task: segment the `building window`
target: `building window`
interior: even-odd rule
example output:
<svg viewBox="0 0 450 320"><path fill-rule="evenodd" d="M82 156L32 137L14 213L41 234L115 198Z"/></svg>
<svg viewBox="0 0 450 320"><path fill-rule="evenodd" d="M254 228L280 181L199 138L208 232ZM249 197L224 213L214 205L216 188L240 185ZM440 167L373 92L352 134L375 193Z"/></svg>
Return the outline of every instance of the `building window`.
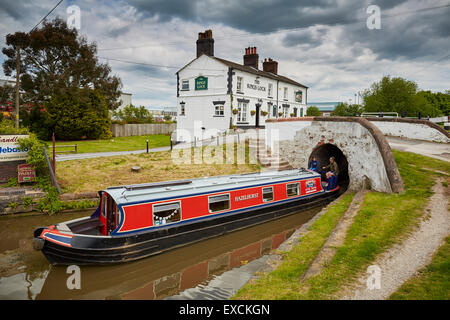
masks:
<svg viewBox="0 0 450 320"><path fill-rule="evenodd" d="M238 75L237 80L237 92L242 92L243 84L243 77L239 77Z"/></svg>
<svg viewBox="0 0 450 320"><path fill-rule="evenodd" d="M187 91L189 90L189 80L182 80L182 89L180 90Z"/></svg>
<svg viewBox="0 0 450 320"><path fill-rule="evenodd" d="M273 91L273 85L274 84L270 83L268 85L268 97L272 97Z"/></svg>
<svg viewBox="0 0 450 320"><path fill-rule="evenodd" d="M238 102L238 114L237 121L240 122L246 122L247 120L247 112L248 106L247 102Z"/></svg>
<svg viewBox="0 0 450 320"><path fill-rule="evenodd" d="M292 184L287 184L286 187L287 193L287 197L291 197L294 196L299 195L299 183L294 183Z"/></svg>
<svg viewBox="0 0 450 320"><path fill-rule="evenodd" d="M294 117L297 117L297 113L298 109L297 108L293 108L293 111Z"/></svg>
<svg viewBox="0 0 450 320"><path fill-rule="evenodd" d="M274 199L273 194L273 187L265 187L267 188L262 188L262 192L263 202L268 202L273 200Z"/></svg>
<svg viewBox="0 0 450 320"><path fill-rule="evenodd" d="M284 99L287 100L288 98L288 88L286 87L284 87Z"/></svg>
<svg viewBox="0 0 450 320"><path fill-rule="evenodd" d="M226 210L230 208L230 198L229 194L225 194L227 195L210 196L208 199L209 207L209 211L210 213L220 211Z"/></svg>
<svg viewBox="0 0 450 320"><path fill-rule="evenodd" d="M224 115L224 106L222 105L215 105L215 114L213 115L218 116L219 116L223 117Z"/></svg>
<svg viewBox="0 0 450 320"><path fill-rule="evenodd" d="M153 206L153 222L154 226L163 225L169 223L177 222L181 220L181 207L179 202L173 202L171 203L157 204Z"/></svg>
<svg viewBox="0 0 450 320"><path fill-rule="evenodd" d="M286 118L289 116L289 105L285 106L283 106L283 117Z"/></svg>

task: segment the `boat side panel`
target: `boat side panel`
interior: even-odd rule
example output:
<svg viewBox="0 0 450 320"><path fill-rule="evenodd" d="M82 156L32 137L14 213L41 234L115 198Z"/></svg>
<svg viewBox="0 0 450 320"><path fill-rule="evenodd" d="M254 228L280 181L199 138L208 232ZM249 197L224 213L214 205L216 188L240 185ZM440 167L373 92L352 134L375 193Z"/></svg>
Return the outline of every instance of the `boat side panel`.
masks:
<svg viewBox="0 0 450 320"><path fill-rule="evenodd" d="M241 209L248 209L268 202L263 202L262 195L262 188L269 187L273 187L274 193L274 202L287 199L286 190L286 182L281 183L269 184L255 187L245 188L239 188L218 193L205 194L154 202L129 205L123 205L121 209L123 221L113 234L119 234L125 232L139 231L153 226L152 212L152 208L154 204L166 203L176 201L181 201L181 217L182 221L200 218ZM320 177L290 181L287 183L300 183L300 195L298 197L323 192L320 181ZM208 197L216 195L225 195L230 194L230 209L211 213L209 210Z"/></svg>

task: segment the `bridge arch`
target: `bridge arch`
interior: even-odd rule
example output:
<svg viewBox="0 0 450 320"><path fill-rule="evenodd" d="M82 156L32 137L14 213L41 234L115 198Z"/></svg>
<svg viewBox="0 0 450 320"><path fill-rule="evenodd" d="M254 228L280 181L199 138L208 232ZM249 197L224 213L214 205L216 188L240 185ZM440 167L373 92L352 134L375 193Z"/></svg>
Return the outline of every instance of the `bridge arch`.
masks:
<svg viewBox="0 0 450 320"><path fill-rule="evenodd" d="M381 192L403 192L403 183L389 145L382 132L374 125L364 118L350 117L305 117L303 118L289 118L266 120L266 145L279 154L280 158L287 160L293 168L307 167L311 154L317 154L323 157L331 152L339 150L347 162L347 172L350 190L359 190L368 179L372 189Z"/></svg>
<svg viewBox="0 0 450 320"><path fill-rule="evenodd" d="M330 157L334 157L339 169L338 181L340 186L346 188L349 183L348 166L348 162L347 158L342 150L334 144L328 143L324 143L316 146L312 151L309 157L308 163L315 157L318 162L319 168L328 165Z"/></svg>

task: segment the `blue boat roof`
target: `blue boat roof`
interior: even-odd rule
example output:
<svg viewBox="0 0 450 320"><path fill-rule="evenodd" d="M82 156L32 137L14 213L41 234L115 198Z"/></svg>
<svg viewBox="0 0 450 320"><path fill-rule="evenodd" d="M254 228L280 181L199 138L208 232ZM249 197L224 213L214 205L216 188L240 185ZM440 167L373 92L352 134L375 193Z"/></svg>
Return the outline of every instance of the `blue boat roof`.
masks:
<svg viewBox="0 0 450 320"><path fill-rule="evenodd" d="M298 179L320 177L320 175L312 171L299 169L292 170L272 171L222 176L214 176L185 180L178 180L150 183L112 187L110 187L104 190L113 198L118 205L131 204L136 202L153 201L198 194L203 194L221 192L227 190L260 185Z"/></svg>

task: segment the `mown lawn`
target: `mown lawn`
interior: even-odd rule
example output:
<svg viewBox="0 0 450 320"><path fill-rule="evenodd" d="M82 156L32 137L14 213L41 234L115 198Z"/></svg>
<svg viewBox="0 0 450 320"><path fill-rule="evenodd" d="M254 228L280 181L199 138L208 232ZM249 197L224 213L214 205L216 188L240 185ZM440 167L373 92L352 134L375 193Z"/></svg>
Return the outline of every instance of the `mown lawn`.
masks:
<svg viewBox="0 0 450 320"><path fill-rule="evenodd" d="M104 140L92 140L70 141L60 141L56 142L56 145L77 145L77 149L78 153L108 152L123 151L146 150L146 139L149 143L149 148L161 147L170 145L170 136L166 135L147 135L145 136L116 137ZM55 151L64 151L73 150L73 148L66 147L62 148L57 147ZM47 143L50 148L50 152L52 149L52 141L47 141Z"/></svg>
<svg viewBox="0 0 450 320"><path fill-rule="evenodd" d="M172 180L195 178L207 176L217 176L231 174L253 172L260 171L260 165L255 161L249 161L249 155L248 148L242 143L239 148L243 151L244 160L242 164L237 164L237 146L228 145L222 147L234 153L235 163L206 163L203 161L197 165L194 157L198 155L199 148L193 149L186 149L176 152L190 152L191 156L189 161L178 163L172 160L172 155L170 151L162 152L154 152L147 154L129 155L57 162L56 169L57 179L64 192L73 192L96 191L112 186ZM131 172L132 166L139 166L142 168L139 173ZM224 158L227 156L224 151Z"/></svg>
<svg viewBox="0 0 450 320"><path fill-rule="evenodd" d="M432 263L420 271L419 274L410 279L399 288L390 298L393 300L450 300L450 237L447 237L444 244L440 248L433 258Z"/></svg>
<svg viewBox="0 0 450 320"><path fill-rule="evenodd" d="M317 253L325 241L324 235L308 234L291 252L287 253L282 264L277 270L263 276L253 283L248 283L234 296L237 299L340 299L341 289L355 281L362 272L375 260L376 256L404 238L411 229L417 224L432 193L432 189L436 176L447 176L447 181L450 173L450 163L410 153L394 151L394 155L401 175L405 184L405 192L401 194L387 194L376 192L367 192L359 211L349 229L343 245L338 248L332 260L324 267L319 275L310 278L304 282L300 280L315 256L310 253L310 249ZM332 230L336 224L332 218L326 222L327 213L321 219L327 229ZM435 173L428 169L443 171L444 174Z"/></svg>

